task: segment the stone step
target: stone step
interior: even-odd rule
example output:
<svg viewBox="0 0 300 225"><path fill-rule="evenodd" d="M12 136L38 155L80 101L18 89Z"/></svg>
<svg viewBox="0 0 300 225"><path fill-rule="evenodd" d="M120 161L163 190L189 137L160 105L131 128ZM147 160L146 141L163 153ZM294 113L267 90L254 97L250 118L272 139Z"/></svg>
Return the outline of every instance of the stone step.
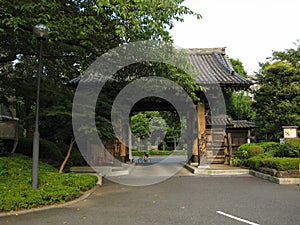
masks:
<svg viewBox="0 0 300 225"><path fill-rule="evenodd" d="M124 165L122 167L104 166L91 167L87 166L79 167L71 167L70 170L71 172L80 173L97 173L102 175L103 176L117 176L128 175L130 172L131 167Z"/></svg>

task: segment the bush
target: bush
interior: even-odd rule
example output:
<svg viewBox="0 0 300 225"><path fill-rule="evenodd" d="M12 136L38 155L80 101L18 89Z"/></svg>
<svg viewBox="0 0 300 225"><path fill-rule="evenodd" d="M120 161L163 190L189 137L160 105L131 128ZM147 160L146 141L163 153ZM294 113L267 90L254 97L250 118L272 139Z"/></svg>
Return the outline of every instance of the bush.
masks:
<svg viewBox="0 0 300 225"><path fill-rule="evenodd" d="M249 167L249 168L254 170L258 170L259 167L262 167L261 162L263 158L261 155L256 155L258 156L255 156L249 159L245 162L245 166Z"/></svg>
<svg viewBox="0 0 300 225"><path fill-rule="evenodd" d="M232 160L232 164L235 166L239 166L243 165L244 161L241 159L237 158L233 158Z"/></svg>
<svg viewBox="0 0 300 225"><path fill-rule="evenodd" d="M273 150L278 150L281 144L277 142L262 142L257 144L262 147L264 150L264 152L275 151Z"/></svg>
<svg viewBox="0 0 300 225"><path fill-rule="evenodd" d="M248 151L248 158L250 158L254 156L259 155L264 153L264 149L260 146L256 145L258 146L253 145L255 146L249 146Z"/></svg>
<svg viewBox="0 0 300 225"><path fill-rule="evenodd" d="M152 155L156 155L167 156L172 154L173 155L186 155L187 153L187 151L183 150L148 150L150 151L146 150L133 150L132 153L133 156L142 156L144 153L145 152L149 154L150 156Z"/></svg>
<svg viewBox="0 0 300 225"><path fill-rule="evenodd" d="M97 182L97 177L92 175L61 174L59 174L57 170L49 165L44 163L39 163L39 186L38 190L33 190L31 187L31 172L32 160L28 157L17 154L14 154L9 157L0 157L0 171L7 171L0 174L0 211L7 211L35 207L41 205L47 205L55 203L64 202L80 196L80 192L92 188Z"/></svg>
<svg viewBox="0 0 300 225"><path fill-rule="evenodd" d="M265 167L278 170L279 171L296 170L299 168L300 158L279 158L273 157L269 158L265 158L260 155L248 159L247 164L251 169L258 170L259 167Z"/></svg>
<svg viewBox="0 0 300 225"><path fill-rule="evenodd" d="M56 144L50 141L44 139L40 139L39 156L39 157L42 161L47 162L52 165L56 167L58 167L62 162L64 158L60 150L56 145ZM15 152L16 153L20 153L27 156L32 157L33 142L32 138L20 138L19 141L17 148Z"/></svg>
<svg viewBox="0 0 300 225"><path fill-rule="evenodd" d="M254 143L245 143L247 144L242 144L242 145L238 147L236 154L236 157L242 160L249 158L249 152L248 154L249 147L254 146L258 146L258 144Z"/></svg>
<svg viewBox="0 0 300 225"><path fill-rule="evenodd" d="M285 144L281 144L278 151L275 155L277 157L291 157L293 158L300 157L300 139L298 138L296 139L286 139L286 143Z"/></svg>
<svg viewBox="0 0 300 225"><path fill-rule="evenodd" d="M69 159L65 168L67 169L73 166L83 166L87 165L87 164L80 151L74 146ZM69 145L67 145L64 143L57 143L56 145L59 149L63 156L64 158L67 154L67 152L69 148Z"/></svg>

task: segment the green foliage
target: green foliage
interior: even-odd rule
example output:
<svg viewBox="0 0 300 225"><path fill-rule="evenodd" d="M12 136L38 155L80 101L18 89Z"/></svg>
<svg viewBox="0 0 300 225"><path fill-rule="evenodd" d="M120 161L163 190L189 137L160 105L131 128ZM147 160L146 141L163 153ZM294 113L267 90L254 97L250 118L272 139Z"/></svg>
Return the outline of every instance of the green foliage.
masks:
<svg viewBox="0 0 300 225"><path fill-rule="evenodd" d="M99 56L111 49L130 42L145 40L160 40L166 43L173 43L169 31L175 21L183 21L183 15L193 15L200 19L200 15L193 12L188 8L182 5L183 1L168 0L164 1L147 1L143 0L125 2L120 0L112 1L91 0L79 1L33 1L29 0L17 1L1 0L0 5L1 12L0 29L0 97L11 92L16 98L18 116L25 129L26 137L32 137L34 129L34 118L36 106L35 102L36 90L37 64L38 41L32 36L32 29L35 24L44 23L50 28L50 38L44 42L43 69L41 78L40 107L40 136L55 143L63 143L68 144L73 135L72 126L72 104L75 88L65 84L82 74L91 63ZM104 101L98 102L96 112L96 125L102 140L112 139L113 130L110 121L110 113L113 96L126 81L132 80L137 77L156 73L170 77L192 94L196 91L195 81L189 76L167 65L154 64L144 68L146 63L139 65L134 65L117 73L114 78L116 82L109 83L104 91Z"/></svg>
<svg viewBox="0 0 300 225"><path fill-rule="evenodd" d="M131 127L133 135L141 139L148 138L150 134L150 130L149 128L151 117L147 116L147 113L145 113L139 112L131 117Z"/></svg>
<svg viewBox="0 0 300 225"><path fill-rule="evenodd" d="M247 161L247 164L251 169L258 170L259 167L265 167L275 169L279 171L293 170L297 170L299 168L300 158L278 158L276 157L264 158L260 156L254 156Z"/></svg>
<svg viewBox="0 0 300 225"><path fill-rule="evenodd" d="M166 151L158 150L151 150L150 153L150 155L172 155L170 154L175 155L186 155L187 153L186 151L182 150L164 150Z"/></svg>
<svg viewBox="0 0 300 225"><path fill-rule="evenodd" d="M260 143L247 143L242 145L238 147L236 154L236 156L233 160L233 164L237 166L242 165L246 166L247 164L248 159L252 157L257 155L265 157L272 157L277 153L278 149L280 146L280 144L275 142L264 142Z"/></svg>
<svg viewBox="0 0 300 225"><path fill-rule="evenodd" d="M236 120L252 120L255 116L254 110L253 110L252 106L253 102L252 99L247 91L238 91L228 90L226 94L224 95L226 96L227 112L230 117Z"/></svg>
<svg viewBox="0 0 300 225"><path fill-rule="evenodd" d="M33 190L31 186L31 172L32 160L28 157L17 154L15 154L9 157L0 157L0 190L1 188L0 197L0 211L8 211L27 208L30 208L42 205L46 205L68 201L80 196L80 192L90 189L97 183L97 176L87 175L65 174L59 174L57 170L45 163L39 163L39 186L38 190Z"/></svg>
<svg viewBox="0 0 300 225"><path fill-rule="evenodd" d="M250 158L254 156L259 155L264 153L264 149L260 146L249 146L248 151L248 158Z"/></svg>
<svg viewBox="0 0 300 225"><path fill-rule="evenodd" d="M262 166L261 162L262 160L262 156L258 155L256 156L255 156L251 158L243 163L244 165L249 167L251 169L258 170L258 168Z"/></svg>
<svg viewBox="0 0 300 225"><path fill-rule="evenodd" d="M134 114L131 118L131 126L133 134L138 138L142 139L150 137L154 132L158 132L160 134L166 133L164 141L165 146L168 140L172 141L175 145L181 136L181 130L183 127L183 131L186 127L186 121L183 117L182 122L176 112L168 112L164 111L160 112L156 111L152 111L148 112L141 112ZM155 145L157 140L153 140L151 144ZM170 147L175 148L174 145Z"/></svg>
<svg viewBox="0 0 300 225"><path fill-rule="evenodd" d="M235 71L242 76L246 78L247 78L247 73L244 68L243 63L238 59L236 59L230 58L230 62L232 65Z"/></svg>
<svg viewBox="0 0 300 225"><path fill-rule="evenodd" d="M300 162L300 158L287 158L290 157L298 157L295 155L299 154L299 139L289 139L286 144L281 144L274 142L266 142L258 143L244 144L239 147L237 151L236 157L233 161L233 164L238 166L241 165L246 166L257 171L259 167L266 167L278 170L289 170L289 169L293 170L297 169Z"/></svg>
<svg viewBox="0 0 300 225"><path fill-rule="evenodd" d="M227 90L225 94L225 98L227 107L227 114L232 118L236 120L250 120L254 118L255 114L253 109L252 108L252 102L253 104L252 98L249 94L249 91L243 91ZM245 78L247 78L247 74L245 70L244 69L242 62L237 59L230 59L230 61L235 71Z"/></svg>
<svg viewBox="0 0 300 225"><path fill-rule="evenodd" d="M262 143L258 143L260 147L261 146L264 150L265 152L269 152L271 151L278 150L278 149L280 145L280 143L276 142L260 142Z"/></svg>
<svg viewBox="0 0 300 225"><path fill-rule="evenodd" d="M3 154L5 151L4 143L2 139L0 139L0 154Z"/></svg>
<svg viewBox="0 0 300 225"><path fill-rule="evenodd" d="M161 150L151 150L147 151L141 150L133 150L132 153L133 156L142 156L144 153L145 152L151 156L152 155L156 155L167 156L172 154L173 155L185 155L188 153L184 150L163 150L165 151Z"/></svg>
<svg viewBox="0 0 300 225"><path fill-rule="evenodd" d="M271 61L261 64L261 70L257 76L257 80L259 84L259 88L255 93L255 99L254 108L256 112L256 123L258 127L256 137L266 140L278 140L283 136L282 131L282 126L289 125L300 125L300 84L299 86L300 78L300 69L299 65L300 57L300 48L298 43L297 49L291 49L281 52L274 52Z"/></svg>
<svg viewBox="0 0 300 225"><path fill-rule="evenodd" d="M65 169L67 169L73 166L83 166L87 164L81 153L78 149L79 148L73 147L73 149L70 156L66 166ZM56 145L60 150L64 158L67 154L69 147L70 146L63 143L57 143Z"/></svg>
<svg viewBox="0 0 300 225"><path fill-rule="evenodd" d="M290 139L285 139L285 142L288 144L290 144L296 148L298 148L300 151L300 138L292 138Z"/></svg>
<svg viewBox="0 0 300 225"><path fill-rule="evenodd" d="M299 138L297 139L286 139L286 143L281 145L280 146L276 154L274 155L277 157L290 157L295 158L300 157L300 140Z"/></svg>
<svg viewBox="0 0 300 225"><path fill-rule="evenodd" d="M248 152L250 147L253 146L258 146L258 144L256 143L247 143L245 144L244 144L238 147L236 154L236 157L242 160L250 158L249 157L249 152Z"/></svg>
<svg viewBox="0 0 300 225"><path fill-rule="evenodd" d="M235 166L242 166L244 164L244 160L243 160L239 158L236 157L232 159L232 164Z"/></svg>
<svg viewBox="0 0 300 225"><path fill-rule="evenodd" d="M63 161L64 157L59 149L56 144L50 141L44 139L40 139L39 156L40 160L48 160L50 164L57 167ZM32 155L33 144L33 140L30 138L20 138L19 141L17 148L15 152L18 153L31 157Z"/></svg>

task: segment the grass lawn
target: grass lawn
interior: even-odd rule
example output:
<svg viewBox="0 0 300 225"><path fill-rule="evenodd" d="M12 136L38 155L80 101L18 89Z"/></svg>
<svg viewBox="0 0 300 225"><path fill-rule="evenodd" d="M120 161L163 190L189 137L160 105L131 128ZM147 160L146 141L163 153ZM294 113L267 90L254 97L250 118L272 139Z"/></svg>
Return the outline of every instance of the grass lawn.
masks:
<svg viewBox="0 0 300 225"><path fill-rule="evenodd" d="M92 175L77 175L73 173L65 174L59 174L57 169L54 168L47 164L40 162L39 165L39 186L38 190L33 190L31 186L31 177L32 159L28 157L18 154L7 156L0 156L0 211L11 211L21 209L27 209L44 205L48 205L56 203L62 203L71 200L80 196L82 191L85 191L90 189L96 185L98 178Z"/></svg>

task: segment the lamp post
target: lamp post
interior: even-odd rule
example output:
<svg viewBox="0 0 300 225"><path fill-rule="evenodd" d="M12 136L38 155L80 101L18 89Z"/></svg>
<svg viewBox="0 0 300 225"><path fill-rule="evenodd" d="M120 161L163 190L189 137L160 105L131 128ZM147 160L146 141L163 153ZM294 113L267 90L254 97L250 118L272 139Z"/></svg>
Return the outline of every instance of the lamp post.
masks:
<svg viewBox="0 0 300 225"><path fill-rule="evenodd" d="M39 116L40 86L40 81L42 66L42 59L43 41L47 39L49 37L48 34L49 28L43 24L39 24L35 26L34 25L33 32L34 36L36 37L39 42L39 54L38 63L37 84L37 90L36 107L35 128L34 136L33 140L33 144L32 165L32 188L37 190L38 186L38 172L39 150L39 137L40 139L39 130Z"/></svg>

